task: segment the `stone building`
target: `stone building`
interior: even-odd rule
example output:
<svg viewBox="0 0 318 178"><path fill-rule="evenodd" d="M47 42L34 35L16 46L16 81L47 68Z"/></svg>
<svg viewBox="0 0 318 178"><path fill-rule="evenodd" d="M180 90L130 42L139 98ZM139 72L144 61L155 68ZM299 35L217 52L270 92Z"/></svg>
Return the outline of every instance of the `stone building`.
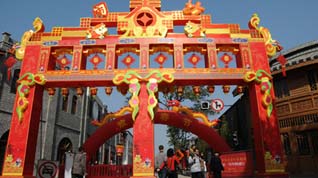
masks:
<svg viewBox="0 0 318 178"><path fill-rule="evenodd" d="M38 159L56 160L63 164L64 162L64 153L71 150L75 152L83 143L97 128L90 123L94 119L102 119L107 113L107 108L98 96L91 96L90 89L89 87L86 88L75 88L63 89L59 88L53 89L45 89L43 96L42 111L38 137L35 164L36 167ZM15 98L16 88L16 82L19 77L21 62L16 60L10 50L15 42L11 38L9 33L3 33L0 43L0 67L1 71L0 76L0 170L2 170L3 160L10 128L11 117ZM99 150L96 154L96 156L92 162L103 163L110 163L111 158L117 161L116 152L116 145L122 137L119 133L106 142ZM128 152L123 155L122 163L131 164L132 154ZM125 145L128 149L132 144L132 134L127 131L126 141ZM120 161L118 164L122 164ZM131 157L126 157L126 155Z"/></svg>

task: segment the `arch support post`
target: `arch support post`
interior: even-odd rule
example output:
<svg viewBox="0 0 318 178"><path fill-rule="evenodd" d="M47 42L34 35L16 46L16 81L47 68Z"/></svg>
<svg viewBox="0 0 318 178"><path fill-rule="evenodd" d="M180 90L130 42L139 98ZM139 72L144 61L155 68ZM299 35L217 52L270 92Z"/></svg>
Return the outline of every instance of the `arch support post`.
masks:
<svg viewBox="0 0 318 178"><path fill-rule="evenodd" d="M23 177L28 177L33 175L35 155L38 133L40 119L41 115L42 105L43 86L34 86L30 91L28 95L28 105L24 113L23 112L23 117L19 119L17 111L19 96L17 95L15 100L14 111L12 115L11 126L7 146L5 155L4 160L4 164L2 173L3 177L10 177L14 176Z"/></svg>
<svg viewBox="0 0 318 178"><path fill-rule="evenodd" d="M280 136L274 100L275 98L270 70L264 44L257 42L252 42L250 46L252 57L254 62L253 67L254 71L247 72L244 77L245 82L250 82L249 88L249 92L251 111L253 130L252 134L254 137L254 147L256 164L255 171L255 177L279 177L284 178L289 176L285 171L285 163Z"/></svg>
<svg viewBox="0 0 318 178"><path fill-rule="evenodd" d="M146 178L154 177L154 139L154 124L149 115L147 110L148 102L148 98L147 87L145 82L141 82L140 85L139 102L140 100L140 110L137 116L133 126L134 137L133 138L133 177L148 177Z"/></svg>
<svg viewBox="0 0 318 178"><path fill-rule="evenodd" d="M46 82L42 74L36 74L37 70L39 56L40 46L28 46L26 48L19 80L16 82L19 83L13 109L11 124L4 161L2 173L2 177L33 177L34 164L36 147L38 135L40 118L41 116L43 92L43 86Z"/></svg>

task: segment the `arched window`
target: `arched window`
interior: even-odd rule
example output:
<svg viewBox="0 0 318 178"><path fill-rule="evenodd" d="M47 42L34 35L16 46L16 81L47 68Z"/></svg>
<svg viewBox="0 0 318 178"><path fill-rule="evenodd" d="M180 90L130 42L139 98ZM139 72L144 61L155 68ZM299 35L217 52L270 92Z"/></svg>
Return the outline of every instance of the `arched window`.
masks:
<svg viewBox="0 0 318 178"><path fill-rule="evenodd" d="M66 112L67 112L68 102L68 96L63 96L62 106L62 110Z"/></svg>
<svg viewBox="0 0 318 178"><path fill-rule="evenodd" d="M7 142L9 133L9 131L6 132L1 136L0 141L0 170L2 170L4 160L4 156L6 149ZM2 173L3 172L0 172L0 176Z"/></svg>
<svg viewBox="0 0 318 178"><path fill-rule="evenodd" d="M68 138L63 138L60 142L58 146L57 160L58 160L61 165L64 165L65 161L65 152L72 151L72 143L70 139Z"/></svg>
<svg viewBox="0 0 318 178"><path fill-rule="evenodd" d="M72 103L71 114L75 114L76 113L77 103L77 97L75 94L72 99Z"/></svg>

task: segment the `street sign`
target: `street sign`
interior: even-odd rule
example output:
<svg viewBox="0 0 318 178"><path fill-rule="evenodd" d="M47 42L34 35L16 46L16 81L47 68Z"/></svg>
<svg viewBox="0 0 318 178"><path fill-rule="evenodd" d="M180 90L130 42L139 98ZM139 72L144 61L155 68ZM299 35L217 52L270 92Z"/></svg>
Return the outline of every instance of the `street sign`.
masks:
<svg viewBox="0 0 318 178"><path fill-rule="evenodd" d="M224 102L220 99L213 99L211 102L211 109L216 112L221 112L219 111L223 110L224 106Z"/></svg>
<svg viewBox="0 0 318 178"><path fill-rule="evenodd" d="M38 165L38 177L41 178L54 178L58 177L58 163L57 161L45 160L39 160Z"/></svg>

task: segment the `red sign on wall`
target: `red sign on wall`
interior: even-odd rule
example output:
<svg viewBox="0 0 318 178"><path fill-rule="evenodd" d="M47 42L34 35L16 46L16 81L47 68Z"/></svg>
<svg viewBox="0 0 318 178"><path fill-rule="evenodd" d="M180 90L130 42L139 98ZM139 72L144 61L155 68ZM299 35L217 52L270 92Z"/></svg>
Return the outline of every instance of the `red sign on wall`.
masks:
<svg viewBox="0 0 318 178"><path fill-rule="evenodd" d="M239 152L225 153L221 155L221 159L224 167L224 171L223 174L224 176L228 174L229 175L252 175L253 173L253 161L252 152L248 151L242 151L244 152Z"/></svg>

